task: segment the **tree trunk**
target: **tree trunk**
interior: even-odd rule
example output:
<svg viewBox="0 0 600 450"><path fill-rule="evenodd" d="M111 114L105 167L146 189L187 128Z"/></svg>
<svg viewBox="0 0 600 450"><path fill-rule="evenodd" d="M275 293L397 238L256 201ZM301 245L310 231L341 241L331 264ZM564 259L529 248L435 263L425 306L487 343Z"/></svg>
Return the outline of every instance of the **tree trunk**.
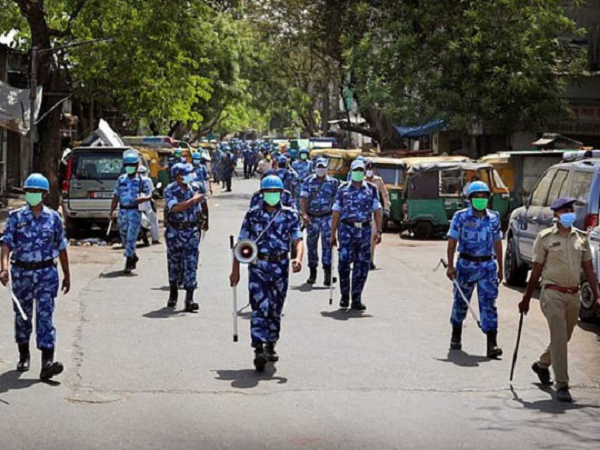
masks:
<svg viewBox="0 0 600 450"><path fill-rule="evenodd" d="M39 51L37 77L43 89L44 94L66 91L60 72L51 51L43 51L51 49L50 32L43 7L43 1L27 0L14 0L20 8L21 13L29 24L31 35L31 47L37 47ZM38 133L39 139L37 159L34 154L34 170L39 170L49 179L51 187L49 196L47 201L50 206L57 210L60 202L58 169L61 152L61 141L59 132L61 111L60 106L47 115L42 122L38 124ZM40 117L53 106L53 97L44 95L39 116Z"/></svg>

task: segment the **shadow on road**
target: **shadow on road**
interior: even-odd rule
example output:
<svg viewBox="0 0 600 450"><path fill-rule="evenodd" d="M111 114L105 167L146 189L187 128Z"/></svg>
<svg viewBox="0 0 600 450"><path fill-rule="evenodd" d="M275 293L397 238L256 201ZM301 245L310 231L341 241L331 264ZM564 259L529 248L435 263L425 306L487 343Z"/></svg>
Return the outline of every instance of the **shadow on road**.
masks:
<svg viewBox="0 0 600 450"><path fill-rule="evenodd" d="M169 307L163 307L163 308L143 314L143 317L154 319L166 319L176 317L182 317L185 315L183 311L179 311Z"/></svg>
<svg viewBox="0 0 600 450"><path fill-rule="evenodd" d="M308 284L304 283L304 284L297 286L293 286L289 288L292 290L297 291L305 293L305 292L318 291L329 290L329 287L322 286L318 286L316 287L313 285Z"/></svg>
<svg viewBox="0 0 600 450"><path fill-rule="evenodd" d="M597 323L593 323L579 322L578 327L587 332L593 333L596 334L596 338L600 343L600 327Z"/></svg>
<svg viewBox="0 0 600 450"><path fill-rule="evenodd" d="M151 288L151 290L156 291L161 291L170 292L170 286L163 286L161 287Z"/></svg>
<svg viewBox="0 0 600 450"><path fill-rule="evenodd" d="M123 277L125 278L136 277L138 276L135 272L130 274L126 274L121 270L116 270L118 271L114 271L100 274L99 278L105 278L110 279Z"/></svg>
<svg viewBox="0 0 600 450"><path fill-rule="evenodd" d="M13 370L4 373L0 375L0 394L6 393L13 390L26 389L33 385L41 382L40 380L36 379L29 378L25 379L20 378L23 373ZM49 382L46 384L53 385L60 385L60 383L56 382L51 383ZM0 402L7 403L3 401L0 398Z"/></svg>
<svg viewBox="0 0 600 450"><path fill-rule="evenodd" d="M238 389L248 389L257 387L260 382L276 381L279 384L286 384L288 381L287 377L275 376L277 370L275 366L269 364L264 371L260 373L252 369L232 370L217 370L213 371L218 375L214 378L221 381L231 381L231 387Z"/></svg>
<svg viewBox="0 0 600 450"><path fill-rule="evenodd" d="M371 318L374 316L367 314L363 313L365 312L354 310L342 308L334 311L322 311L321 314L322 317L334 319L334 320L345 321L352 319Z"/></svg>
<svg viewBox="0 0 600 450"><path fill-rule="evenodd" d="M544 413L551 414L565 414L567 411L576 410L587 408L594 409L600 409L599 405L579 403L576 400L572 403L565 403L557 401L553 398L553 390L548 387L544 387L540 385L540 389L546 393L550 394L550 398L531 402L525 400L519 397L517 393L511 385L510 389L513 396L512 400L518 403L527 409L534 410Z"/></svg>
<svg viewBox="0 0 600 450"><path fill-rule="evenodd" d="M471 355L461 350L449 350L446 359L434 358L437 360L443 362L449 362L461 367L478 367L480 363L492 361L488 358L483 356L475 355Z"/></svg>

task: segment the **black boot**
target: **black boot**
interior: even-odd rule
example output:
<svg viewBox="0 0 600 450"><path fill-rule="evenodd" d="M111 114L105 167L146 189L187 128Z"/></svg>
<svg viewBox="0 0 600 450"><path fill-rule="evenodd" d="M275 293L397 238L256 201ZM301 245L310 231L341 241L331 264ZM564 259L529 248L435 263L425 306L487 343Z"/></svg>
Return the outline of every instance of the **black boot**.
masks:
<svg viewBox="0 0 600 450"><path fill-rule="evenodd" d="M199 307L198 303L194 302L194 290L192 289L186 291L186 298L185 302L186 304L185 311L188 312L194 312L198 311Z"/></svg>
<svg viewBox="0 0 600 450"><path fill-rule="evenodd" d="M450 348L453 350L461 350L462 348L462 326L457 326L459 327L453 327L452 330L452 335L450 344Z"/></svg>
<svg viewBox="0 0 600 450"><path fill-rule="evenodd" d="M261 372L264 370L267 360L267 358L262 344L260 344L255 347L255 353L254 364L256 371Z"/></svg>
<svg viewBox="0 0 600 450"><path fill-rule="evenodd" d="M133 270L137 268L137 262L139 261L139 257L136 257L138 256L134 254L134 255L131 259L131 269Z"/></svg>
<svg viewBox="0 0 600 450"><path fill-rule="evenodd" d="M315 267L309 267L310 271L310 273L309 277L307 281L307 284L313 284L316 282L317 274L317 268Z"/></svg>
<svg viewBox="0 0 600 450"><path fill-rule="evenodd" d="M126 274L131 274L132 272L132 262L130 257L127 257L126 260L124 269L123 273Z"/></svg>
<svg viewBox="0 0 600 450"><path fill-rule="evenodd" d="M367 308L365 304L360 301L356 302L353 301L351 305L351 309L353 310L360 311L365 311Z"/></svg>
<svg viewBox="0 0 600 450"><path fill-rule="evenodd" d="M19 356L19 361L17 365L17 369L16 370L20 372L24 372L29 371L30 365L30 352L29 343L18 344Z"/></svg>
<svg viewBox="0 0 600 450"><path fill-rule="evenodd" d="M324 283L323 281L324 286L328 287L330 286L332 281L331 278L331 267L325 267L324 270Z"/></svg>
<svg viewBox="0 0 600 450"><path fill-rule="evenodd" d="M341 308L348 308L349 306L349 295L345 294L347 295L342 294L340 302L340 304L339 304Z"/></svg>
<svg viewBox="0 0 600 450"><path fill-rule="evenodd" d="M52 377L59 374L63 372L64 368L61 362L54 362L54 349L42 349L42 368L40 374L40 378L43 382L52 378Z"/></svg>
<svg viewBox="0 0 600 450"><path fill-rule="evenodd" d="M266 354L268 361L272 362L276 362L279 361L279 357L276 351L275 347L276 343L267 343L266 348Z"/></svg>
<svg viewBox="0 0 600 450"><path fill-rule="evenodd" d="M497 341L497 331L491 331L487 333L487 357L491 359L495 359L502 356L503 352L501 348L498 348Z"/></svg>
<svg viewBox="0 0 600 450"><path fill-rule="evenodd" d="M176 306L178 299L178 287L176 286L170 286L170 293L167 305L167 307L173 308Z"/></svg>

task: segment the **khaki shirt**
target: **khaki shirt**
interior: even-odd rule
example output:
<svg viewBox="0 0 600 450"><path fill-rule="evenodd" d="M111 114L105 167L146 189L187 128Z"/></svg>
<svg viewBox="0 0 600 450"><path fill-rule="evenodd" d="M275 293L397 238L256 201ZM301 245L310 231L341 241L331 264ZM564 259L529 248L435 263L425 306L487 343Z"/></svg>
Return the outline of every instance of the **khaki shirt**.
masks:
<svg viewBox="0 0 600 450"><path fill-rule="evenodd" d="M592 252L585 233L572 227L570 234L566 237L560 235L558 227L554 226L539 233L534 243L533 250L533 262L543 264L542 277L541 285L554 284L563 287L579 287L582 262L586 262L592 260Z"/></svg>
<svg viewBox="0 0 600 450"><path fill-rule="evenodd" d="M383 202L383 209L389 211L390 209L390 203L389 194L386 186L384 181L383 181L382 177L374 175L372 179L365 179L370 183L374 184L382 194Z"/></svg>

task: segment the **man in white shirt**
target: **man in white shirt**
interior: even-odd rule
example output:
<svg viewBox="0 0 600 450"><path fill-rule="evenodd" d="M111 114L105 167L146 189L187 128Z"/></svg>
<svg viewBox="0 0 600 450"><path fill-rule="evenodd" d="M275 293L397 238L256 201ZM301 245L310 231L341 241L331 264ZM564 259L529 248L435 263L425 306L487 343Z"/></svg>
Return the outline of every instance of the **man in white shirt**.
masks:
<svg viewBox="0 0 600 450"><path fill-rule="evenodd" d="M145 212L150 224L152 240L152 244L160 244L159 235L159 225L157 215L154 209L155 208L154 201L140 203L140 210ZM138 169L138 172L142 178L143 182L147 185L150 193L153 193L154 189L153 183L151 179L147 174L147 167L140 165Z"/></svg>

